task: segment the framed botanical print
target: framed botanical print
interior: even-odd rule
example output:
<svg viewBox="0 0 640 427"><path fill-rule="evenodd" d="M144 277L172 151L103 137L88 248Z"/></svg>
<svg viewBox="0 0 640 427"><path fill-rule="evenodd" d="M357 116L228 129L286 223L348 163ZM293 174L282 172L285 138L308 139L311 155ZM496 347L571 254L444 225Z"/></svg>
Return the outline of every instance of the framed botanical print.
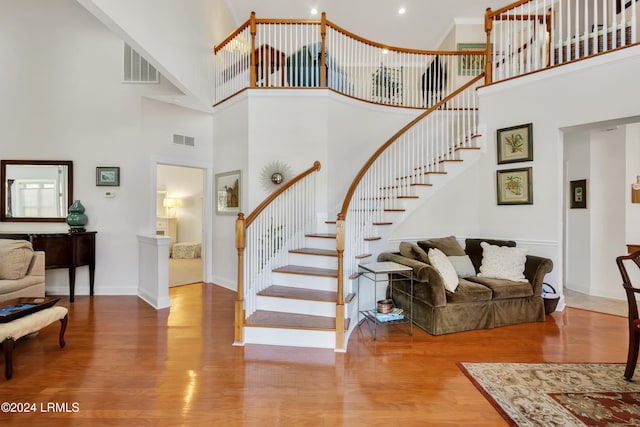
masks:
<svg viewBox="0 0 640 427"><path fill-rule="evenodd" d="M526 168L499 170L497 172L497 205L533 204L532 185L532 167Z"/></svg>
<svg viewBox="0 0 640 427"><path fill-rule="evenodd" d="M573 209L578 208L587 209L587 179L583 179L579 180L570 181L570 208Z"/></svg>
<svg viewBox="0 0 640 427"><path fill-rule="evenodd" d="M237 170L215 175L215 187L216 213L222 215L236 215L240 212L241 198L241 170Z"/></svg>
<svg viewBox="0 0 640 427"><path fill-rule="evenodd" d="M533 144L532 123L497 130L497 146L498 164L531 161L533 160Z"/></svg>

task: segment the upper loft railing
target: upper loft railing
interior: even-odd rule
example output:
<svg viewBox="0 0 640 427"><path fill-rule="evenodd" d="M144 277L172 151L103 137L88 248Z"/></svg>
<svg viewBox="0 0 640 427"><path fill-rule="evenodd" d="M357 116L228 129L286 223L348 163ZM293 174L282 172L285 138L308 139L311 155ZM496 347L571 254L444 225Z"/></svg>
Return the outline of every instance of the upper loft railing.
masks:
<svg viewBox="0 0 640 427"><path fill-rule="evenodd" d="M438 51L414 50L388 46L361 38L327 20L323 12L321 20L311 20L257 19L253 12L250 19L215 48L215 104L219 103L247 88L327 88L361 100L387 105L416 108L429 108L484 71L484 51Z"/></svg>
<svg viewBox="0 0 640 427"><path fill-rule="evenodd" d="M485 28L487 35L486 65L485 72L488 83L500 81L542 69L589 57L613 50L638 44L637 31L638 13L637 0L522 0L495 11L487 9L485 16Z"/></svg>
<svg viewBox="0 0 640 427"><path fill-rule="evenodd" d="M313 166L284 184L268 197L245 218L243 213L238 214L236 222L236 246L238 257L237 273L238 277L238 287L235 308L235 343L243 342L243 327L247 318L257 310L257 293L272 285L272 269L288 264L289 250L302 247L305 234L314 231L316 210L315 202L316 176L321 166L317 160Z"/></svg>

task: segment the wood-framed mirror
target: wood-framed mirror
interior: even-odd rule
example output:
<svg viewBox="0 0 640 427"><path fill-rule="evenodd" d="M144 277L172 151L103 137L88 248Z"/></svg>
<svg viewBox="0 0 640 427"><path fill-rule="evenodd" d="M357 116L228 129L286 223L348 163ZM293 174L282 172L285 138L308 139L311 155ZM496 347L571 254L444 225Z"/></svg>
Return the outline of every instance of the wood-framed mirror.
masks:
<svg viewBox="0 0 640 427"><path fill-rule="evenodd" d="M73 166L72 161L42 160L0 160L0 221L12 222L65 222L69 207L73 201Z"/></svg>

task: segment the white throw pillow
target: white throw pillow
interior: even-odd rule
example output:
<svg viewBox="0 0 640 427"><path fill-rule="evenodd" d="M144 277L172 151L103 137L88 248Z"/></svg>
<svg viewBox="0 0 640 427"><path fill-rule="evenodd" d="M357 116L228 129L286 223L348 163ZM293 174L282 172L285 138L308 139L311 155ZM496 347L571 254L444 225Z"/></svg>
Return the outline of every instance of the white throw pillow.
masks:
<svg viewBox="0 0 640 427"><path fill-rule="evenodd" d="M527 248L499 246L491 245L485 242L480 242L483 249L483 256L478 277L482 277L500 279L523 282L528 282L524 276L524 272L526 260Z"/></svg>
<svg viewBox="0 0 640 427"><path fill-rule="evenodd" d="M468 254L463 256L448 256L449 261L451 262L459 278L463 278L475 276L476 272L472 262Z"/></svg>
<svg viewBox="0 0 640 427"><path fill-rule="evenodd" d="M428 251L428 257L431 264L436 270L442 276L445 288L451 292L455 292L456 289L459 283L458 276L453 265L444 253L438 249L433 248Z"/></svg>

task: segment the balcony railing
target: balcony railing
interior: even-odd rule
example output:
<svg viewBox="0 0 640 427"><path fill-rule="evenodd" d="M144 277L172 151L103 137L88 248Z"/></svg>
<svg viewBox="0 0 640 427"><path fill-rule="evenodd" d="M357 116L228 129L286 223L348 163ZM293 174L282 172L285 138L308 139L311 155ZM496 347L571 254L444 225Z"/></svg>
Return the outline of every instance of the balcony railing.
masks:
<svg viewBox="0 0 640 427"><path fill-rule="evenodd" d="M215 103L221 102L247 88L327 88L358 99L380 104L414 108L429 108L480 73L484 71L484 51L431 51L406 49L388 46L364 39L328 21L323 13L321 20L291 20L257 19L253 13L250 19L215 48Z"/></svg>
<svg viewBox="0 0 640 427"><path fill-rule="evenodd" d="M633 45L638 43L637 34L638 9L636 0L625 1L621 0L522 0L495 11L487 10L485 17L485 22L487 37L487 66L485 70L488 83L500 81L542 69L593 56L613 50Z"/></svg>

